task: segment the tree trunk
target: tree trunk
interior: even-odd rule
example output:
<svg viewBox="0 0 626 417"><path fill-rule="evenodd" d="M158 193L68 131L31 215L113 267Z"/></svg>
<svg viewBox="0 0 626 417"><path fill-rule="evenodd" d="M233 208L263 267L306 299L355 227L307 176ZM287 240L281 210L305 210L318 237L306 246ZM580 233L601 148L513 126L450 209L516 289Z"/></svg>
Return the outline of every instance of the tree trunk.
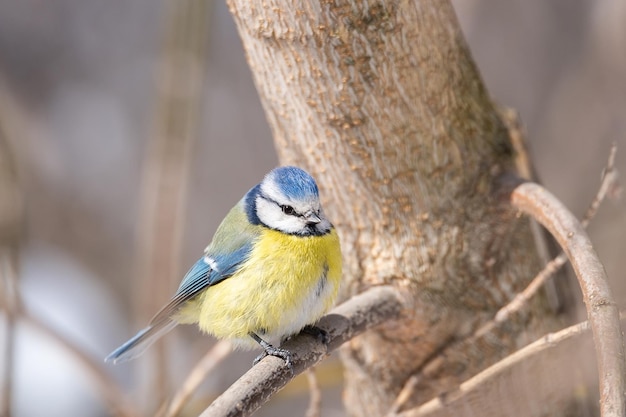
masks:
<svg viewBox="0 0 626 417"><path fill-rule="evenodd" d="M498 176L514 169L514 157L508 134L493 105L469 53L450 2L430 0L416 2L336 1L311 2L278 0L259 2L229 0L258 90L271 127L281 162L303 166L319 180L326 210L340 232L344 258L343 297L349 297L377 284L390 283L404 290L414 307L404 312L403 319L356 338L342 349L346 373L345 402L352 415L384 415L411 374L423 373L409 405L421 404L464 380L557 324L540 298L505 328L474 344L460 343L522 289L540 268L528 222L517 218L515 211L495 193ZM446 357L437 357L446 348Z"/></svg>

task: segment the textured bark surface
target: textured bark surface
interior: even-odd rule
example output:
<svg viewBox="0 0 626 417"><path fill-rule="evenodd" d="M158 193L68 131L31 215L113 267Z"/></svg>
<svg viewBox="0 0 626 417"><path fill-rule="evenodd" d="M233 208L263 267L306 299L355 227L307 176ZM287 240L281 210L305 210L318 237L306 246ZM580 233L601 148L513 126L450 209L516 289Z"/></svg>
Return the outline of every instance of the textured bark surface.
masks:
<svg viewBox="0 0 626 417"><path fill-rule="evenodd" d="M312 172L321 185L325 207L340 232L345 261L344 298L373 285L388 283L403 289L415 307L405 312L401 323L379 328L351 341L342 351L346 372L345 403L353 415L384 415L409 376L422 371L428 376L419 383L411 405L422 403L454 386L555 325L540 301L533 303L531 311L481 343L449 352L443 360L431 361L443 349L467 336L526 284L540 268L527 222L519 220L504 200L494 194L496 176L513 168L513 154L507 133L483 85L459 29L453 9L448 1L395 2L391 4L373 1L328 1L314 2L229 0L259 93L271 127L281 162L300 165Z"/></svg>

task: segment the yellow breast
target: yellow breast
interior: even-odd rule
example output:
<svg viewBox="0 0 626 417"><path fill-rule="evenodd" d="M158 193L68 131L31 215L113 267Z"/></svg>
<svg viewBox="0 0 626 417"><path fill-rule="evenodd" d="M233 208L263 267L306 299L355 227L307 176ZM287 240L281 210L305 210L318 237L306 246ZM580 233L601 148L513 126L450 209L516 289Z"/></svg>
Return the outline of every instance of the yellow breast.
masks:
<svg viewBox="0 0 626 417"><path fill-rule="evenodd" d="M299 331L303 326L313 323L332 306L337 296L341 274L341 255L339 242L335 229L323 236L295 236L268 229L263 231L253 246L250 257L233 276L214 286L210 287L199 297L200 311L197 323L201 329L218 337L251 340L247 334L254 332L269 339L283 337Z"/></svg>

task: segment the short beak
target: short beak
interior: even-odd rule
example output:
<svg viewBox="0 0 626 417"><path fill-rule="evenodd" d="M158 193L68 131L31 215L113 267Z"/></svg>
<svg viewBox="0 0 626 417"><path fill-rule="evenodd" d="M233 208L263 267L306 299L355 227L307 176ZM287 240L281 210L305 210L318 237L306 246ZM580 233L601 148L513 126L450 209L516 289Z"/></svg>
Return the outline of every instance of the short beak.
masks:
<svg viewBox="0 0 626 417"><path fill-rule="evenodd" d="M307 222L307 224L312 225L318 224L321 222L321 218L315 213L314 212L310 212L305 215L305 218Z"/></svg>

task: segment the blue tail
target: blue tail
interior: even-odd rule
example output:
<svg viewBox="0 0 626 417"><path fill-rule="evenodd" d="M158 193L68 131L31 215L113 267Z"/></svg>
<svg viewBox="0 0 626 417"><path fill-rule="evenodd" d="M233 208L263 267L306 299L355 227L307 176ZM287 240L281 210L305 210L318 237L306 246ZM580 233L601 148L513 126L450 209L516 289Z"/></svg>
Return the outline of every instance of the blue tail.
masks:
<svg viewBox="0 0 626 417"><path fill-rule="evenodd" d="M116 349L105 358L105 362L111 362L115 364L127 361L135 358L140 355L159 338L169 331L174 328L177 324L174 320L168 319L149 326L141 330L132 338Z"/></svg>

